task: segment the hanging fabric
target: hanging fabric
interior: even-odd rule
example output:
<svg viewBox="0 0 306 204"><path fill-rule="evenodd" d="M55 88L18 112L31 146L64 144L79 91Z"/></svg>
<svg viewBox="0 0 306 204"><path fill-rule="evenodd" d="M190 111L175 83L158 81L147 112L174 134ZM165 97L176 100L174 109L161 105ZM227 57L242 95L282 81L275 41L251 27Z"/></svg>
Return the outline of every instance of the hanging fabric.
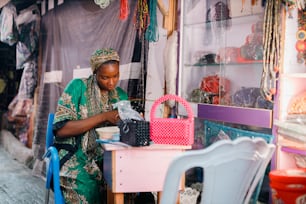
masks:
<svg viewBox="0 0 306 204"><path fill-rule="evenodd" d="M129 14L129 9L128 0L121 0L120 3L120 14L119 19L123 21L126 20Z"/></svg>
<svg viewBox="0 0 306 204"><path fill-rule="evenodd" d="M18 33L15 24L15 20L17 16L17 14L16 7L11 3L7 3L2 9L0 16L0 41L7 44L11 46L17 42L18 38Z"/></svg>
<svg viewBox="0 0 306 204"><path fill-rule="evenodd" d="M18 32L18 41L16 47L16 69L23 69L24 63L25 63L29 60L32 60L33 58L37 58L38 54L38 48L40 29L40 24L41 20L40 13L39 9L37 5L33 5L21 11L19 15L17 16L16 21L17 28Z"/></svg>
<svg viewBox="0 0 306 204"><path fill-rule="evenodd" d="M145 39L149 41L150 42L157 42L159 38L158 30L157 17L156 11L157 5L157 0L150 0L149 5L149 9L150 23L146 31L145 35Z"/></svg>
<svg viewBox="0 0 306 204"><path fill-rule="evenodd" d="M173 33L171 34L167 40L165 48L164 57L165 70L166 90L166 94L176 94L176 89L177 69L177 60L178 40L178 35L177 31L173 31ZM171 109L175 106L175 101L171 100L166 101Z"/></svg>

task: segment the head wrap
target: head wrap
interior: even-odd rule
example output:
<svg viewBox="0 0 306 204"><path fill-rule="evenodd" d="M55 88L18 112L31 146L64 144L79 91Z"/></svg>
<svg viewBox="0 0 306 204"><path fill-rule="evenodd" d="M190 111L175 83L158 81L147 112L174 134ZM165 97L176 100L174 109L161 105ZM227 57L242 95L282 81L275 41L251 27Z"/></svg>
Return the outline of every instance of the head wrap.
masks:
<svg viewBox="0 0 306 204"><path fill-rule="evenodd" d="M92 55L90 59L90 63L91 67L93 73L104 63L108 61L114 60L119 62L120 60L118 53L113 49L111 48L102 48L104 49L99 49L95 51Z"/></svg>

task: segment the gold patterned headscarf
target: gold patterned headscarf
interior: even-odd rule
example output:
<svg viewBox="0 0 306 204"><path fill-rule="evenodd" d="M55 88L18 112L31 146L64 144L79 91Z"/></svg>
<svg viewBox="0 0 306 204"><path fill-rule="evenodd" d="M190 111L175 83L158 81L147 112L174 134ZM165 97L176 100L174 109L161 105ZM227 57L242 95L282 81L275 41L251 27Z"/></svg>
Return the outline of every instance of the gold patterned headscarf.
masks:
<svg viewBox="0 0 306 204"><path fill-rule="evenodd" d="M93 73L104 63L111 60L114 60L119 62L120 60L118 53L113 49L111 48L102 48L104 49L99 49L94 52L91 56L90 61L91 68Z"/></svg>

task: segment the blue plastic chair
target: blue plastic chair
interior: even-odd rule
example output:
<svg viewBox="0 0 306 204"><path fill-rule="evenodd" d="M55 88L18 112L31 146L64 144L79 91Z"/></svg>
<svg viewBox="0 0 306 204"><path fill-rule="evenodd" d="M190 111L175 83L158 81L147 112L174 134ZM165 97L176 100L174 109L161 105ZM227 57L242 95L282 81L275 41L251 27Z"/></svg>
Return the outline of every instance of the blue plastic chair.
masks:
<svg viewBox="0 0 306 204"><path fill-rule="evenodd" d="M48 117L48 121L46 133L46 150L47 150L43 157L45 160L45 158L49 159L48 163L47 164L46 185L46 189L45 204L49 203L49 196L51 185L51 181L53 178L53 186L54 198L55 204L65 204L64 200L60 187L60 178L59 174L60 166L60 162L57 149L53 146L53 142L54 136L52 128L52 126L54 118L54 114L50 113Z"/></svg>

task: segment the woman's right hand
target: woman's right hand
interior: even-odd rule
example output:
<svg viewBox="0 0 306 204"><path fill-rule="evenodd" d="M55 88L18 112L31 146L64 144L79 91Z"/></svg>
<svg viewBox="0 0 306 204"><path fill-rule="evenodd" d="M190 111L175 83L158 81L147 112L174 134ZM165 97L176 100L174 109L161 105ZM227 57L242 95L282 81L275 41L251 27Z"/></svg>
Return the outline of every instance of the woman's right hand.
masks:
<svg viewBox="0 0 306 204"><path fill-rule="evenodd" d="M112 123L112 124L116 124L119 120L120 119L119 114L117 110L113 110L111 111L102 113L104 116L106 121Z"/></svg>
<svg viewBox="0 0 306 204"><path fill-rule="evenodd" d="M108 122L114 125L116 125L120 118L117 110L112 110L112 111L101 113L85 119L79 120L73 120L69 121L61 128L56 131L56 135L60 137L67 137L76 136L82 134L87 131L93 128L95 128L106 122Z"/></svg>

